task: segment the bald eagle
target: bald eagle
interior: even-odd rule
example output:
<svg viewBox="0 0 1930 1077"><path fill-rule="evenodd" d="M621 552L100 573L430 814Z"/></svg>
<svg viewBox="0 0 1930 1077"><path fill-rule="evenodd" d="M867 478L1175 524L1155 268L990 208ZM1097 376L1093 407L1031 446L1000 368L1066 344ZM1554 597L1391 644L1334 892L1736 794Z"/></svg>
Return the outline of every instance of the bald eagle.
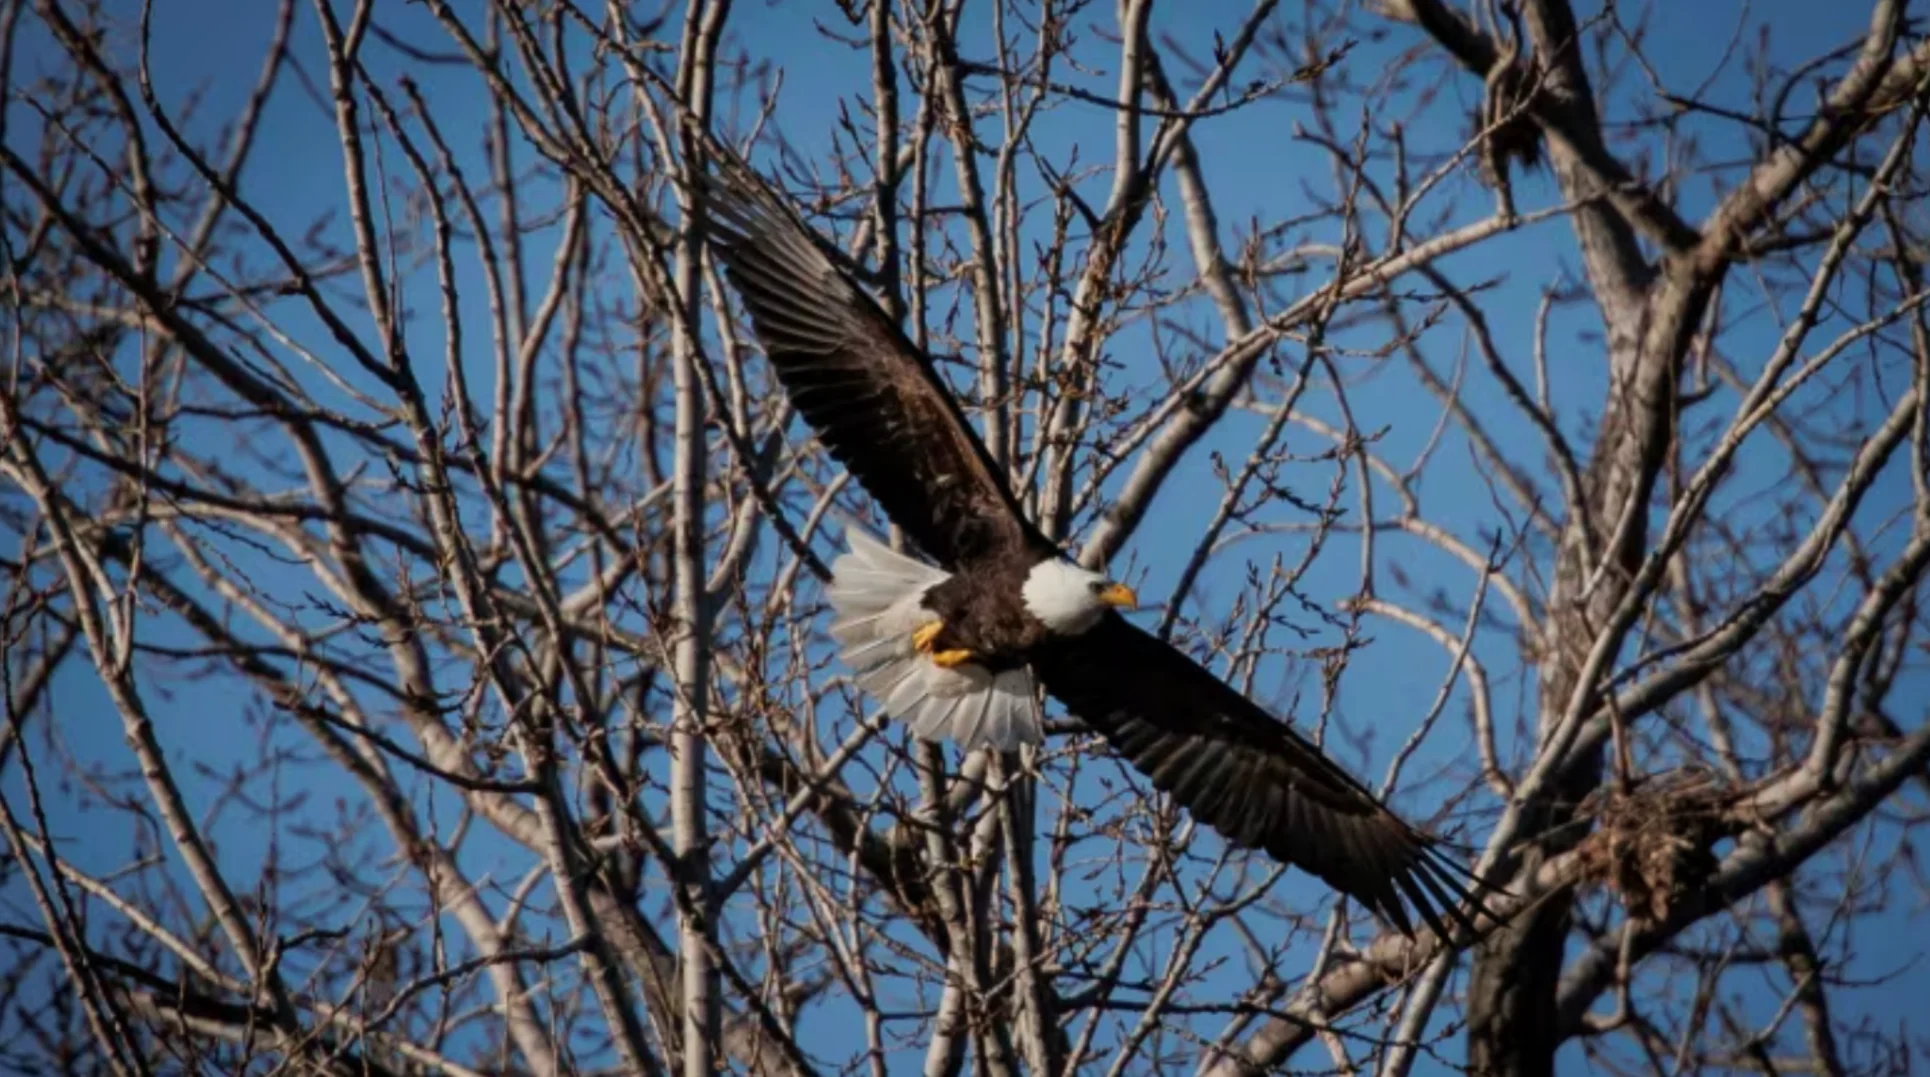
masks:
<svg viewBox="0 0 1930 1077"><path fill-rule="evenodd" d="M710 151L699 187L705 232L782 386L821 441L935 566L896 552L852 528L827 590L834 637L862 687L921 739L1003 749L1043 739L1034 682L1099 734L1153 783L1237 846L1261 848L1353 897L1411 937L1412 929L1402 898L1445 940L1444 913L1469 933L1474 925L1460 904L1474 900L1430 837L1407 824L1318 748L1195 661L1120 615L1137 601L1129 587L1074 563L1028 519L932 363L835 260L832 252L741 162L720 147Z"/></svg>

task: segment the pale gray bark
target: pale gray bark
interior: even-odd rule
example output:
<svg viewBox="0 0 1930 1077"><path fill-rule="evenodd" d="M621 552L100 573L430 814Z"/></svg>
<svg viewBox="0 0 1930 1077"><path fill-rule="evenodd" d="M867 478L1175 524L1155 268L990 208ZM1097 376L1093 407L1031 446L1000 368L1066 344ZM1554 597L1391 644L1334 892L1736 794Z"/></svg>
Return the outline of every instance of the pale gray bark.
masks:
<svg viewBox="0 0 1930 1077"><path fill-rule="evenodd" d="M672 605L675 643L670 787L676 882L680 890L677 960L681 970L682 1037L681 1056L684 1077L709 1077L718 1067L717 1049L722 1027L719 975L713 964L718 908L712 893L707 762L712 718L709 656L714 646L707 588L705 526L708 453L705 426L705 400L697 367L704 361L697 335L702 237L687 229L678 242L674 293L682 304L681 326L675 337L674 368ZM699 122L707 118L713 79L712 56L730 5L728 0L691 4L685 16L677 90Z"/></svg>

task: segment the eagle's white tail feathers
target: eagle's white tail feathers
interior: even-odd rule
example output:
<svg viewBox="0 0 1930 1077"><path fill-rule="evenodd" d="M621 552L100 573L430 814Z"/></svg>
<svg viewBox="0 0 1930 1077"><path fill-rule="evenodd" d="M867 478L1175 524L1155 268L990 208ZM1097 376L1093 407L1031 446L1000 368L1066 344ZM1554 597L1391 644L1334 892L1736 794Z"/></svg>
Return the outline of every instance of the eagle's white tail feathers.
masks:
<svg viewBox="0 0 1930 1077"><path fill-rule="evenodd" d="M991 683L972 696L958 698L956 708L946 713L942 720L949 725L949 736L963 745L991 747L1000 750L1011 750L1022 744L1040 742L1042 735L1031 678L1024 669L1013 669L986 675Z"/></svg>
<svg viewBox="0 0 1930 1077"><path fill-rule="evenodd" d="M889 549L856 529L847 532L852 548L832 565L833 579L825 592L837 616L829 631L844 648L840 655L862 674L888 660L912 655L911 633L934 616L920 604L925 591L948 578L948 574Z"/></svg>
<svg viewBox="0 0 1930 1077"><path fill-rule="evenodd" d="M936 616L921 604L925 591L947 579L949 574L898 553L855 528L846 530L851 549L836 560L826 594L836 616L830 631L841 647L840 658L855 670L858 686L881 702L887 713L905 722L916 737L929 741L951 739L967 751L982 747L1010 750L1022 743L1036 743L1042 738L1031 678L1023 668L994 673L971 663L946 670L913 648L912 634Z"/></svg>

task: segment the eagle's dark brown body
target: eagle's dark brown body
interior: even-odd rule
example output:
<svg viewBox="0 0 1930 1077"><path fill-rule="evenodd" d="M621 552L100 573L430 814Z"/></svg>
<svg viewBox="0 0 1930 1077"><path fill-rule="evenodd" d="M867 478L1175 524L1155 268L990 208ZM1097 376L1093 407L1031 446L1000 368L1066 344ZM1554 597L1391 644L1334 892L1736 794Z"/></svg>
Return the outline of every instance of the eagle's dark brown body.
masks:
<svg viewBox="0 0 1930 1077"><path fill-rule="evenodd" d="M926 592L923 605L939 616L945 625L935 640L935 650L964 649L974 653L974 661L994 672L1025 665L1028 656L1048 635L1047 627L1027 610L1022 595L1030 570L1050 555L1008 557L966 567Z"/></svg>

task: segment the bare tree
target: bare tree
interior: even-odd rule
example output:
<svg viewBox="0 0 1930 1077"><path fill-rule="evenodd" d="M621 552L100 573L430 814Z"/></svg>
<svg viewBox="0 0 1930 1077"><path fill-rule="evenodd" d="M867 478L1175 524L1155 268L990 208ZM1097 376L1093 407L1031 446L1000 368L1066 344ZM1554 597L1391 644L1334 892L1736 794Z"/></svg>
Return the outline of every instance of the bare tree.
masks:
<svg viewBox="0 0 1930 1077"><path fill-rule="evenodd" d="M1558 1060L1613 1071L1899 1072L1928 1047L1884 1000L1923 979L1918 859L1930 754L1920 587L1930 555L1930 337L1924 276L1928 42L1899 0L1807 12L1848 39L1787 32L1769 9L1594 8L1557 0L1262 0L1249 8L1051 3L627 6L339 2L236 7L217 31L201 4L0 0L0 288L6 300L0 434L5 724L0 724L0 1065L20 1072L663 1073L987 1073L1553 1071ZM1482 939L1403 938L1262 856L1231 851L1061 713L1042 751L960 758L911 740L852 687L827 642L820 589L845 524L883 522L792 417L686 219L689 117L738 149L861 265L884 305L935 355L1030 512L1087 561L1144 584L1158 630L1307 731L1465 854L1494 888Z"/></svg>

